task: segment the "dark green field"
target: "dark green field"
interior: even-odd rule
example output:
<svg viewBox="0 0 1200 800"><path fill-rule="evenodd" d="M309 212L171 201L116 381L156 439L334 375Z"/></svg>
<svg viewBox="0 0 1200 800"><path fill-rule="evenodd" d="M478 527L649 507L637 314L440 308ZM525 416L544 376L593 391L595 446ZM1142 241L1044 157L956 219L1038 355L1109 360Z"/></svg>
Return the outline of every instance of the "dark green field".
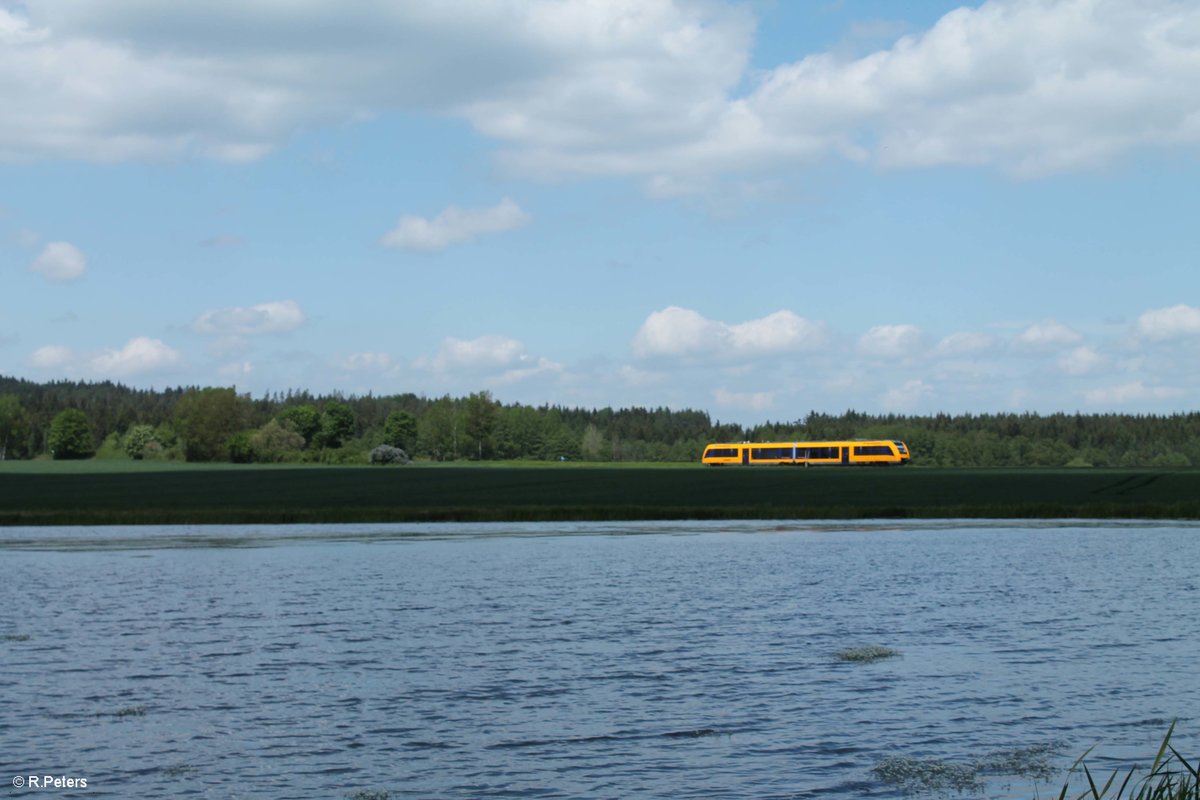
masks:
<svg viewBox="0 0 1200 800"><path fill-rule="evenodd" d="M1200 519L1200 470L959 470L850 468L846 469L655 467L520 466L298 467L276 468L228 466L142 465L133 462L60 464L49 462L18 464L0 464L0 524L61 524L542 520L874 518L1123 518Z"/></svg>

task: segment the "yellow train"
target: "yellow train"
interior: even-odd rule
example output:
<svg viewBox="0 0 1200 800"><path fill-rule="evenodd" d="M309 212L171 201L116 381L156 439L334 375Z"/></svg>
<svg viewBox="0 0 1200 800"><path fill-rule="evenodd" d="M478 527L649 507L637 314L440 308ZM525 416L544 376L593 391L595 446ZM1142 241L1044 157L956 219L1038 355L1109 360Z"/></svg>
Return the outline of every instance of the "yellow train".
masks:
<svg viewBox="0 0 1200 800"><path fill-rule="evenodd" d="M836 440L832 441L744 443L719 443L706 445L701 462L710 466L733 465L755 466L760 465L840 466L845 465L901 465L909 463L910 453L904 442L891 440Z"/></svg>

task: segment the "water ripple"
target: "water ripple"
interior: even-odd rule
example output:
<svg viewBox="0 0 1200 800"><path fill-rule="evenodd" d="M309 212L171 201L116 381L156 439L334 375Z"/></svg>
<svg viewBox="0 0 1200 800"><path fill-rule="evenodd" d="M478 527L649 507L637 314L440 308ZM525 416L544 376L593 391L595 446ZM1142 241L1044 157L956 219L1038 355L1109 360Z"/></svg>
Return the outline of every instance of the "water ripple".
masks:
<svg viewBox="0 0 1200 800"><path fill-rule="evenodd" d="M2 529L0 537L6 568L0 607L0 772L88 776L90 796L445 798L506 797L896 797L920 791L991 799L1055 796L1067 766L1090 746L1101 769L1151 759L1167 726L1177 717L1176 745L1194 751L1200 703L1191 685L1200 648L1200 583L1195 580L1200 528L1182 523L707 523L184 528Z"/></svg>

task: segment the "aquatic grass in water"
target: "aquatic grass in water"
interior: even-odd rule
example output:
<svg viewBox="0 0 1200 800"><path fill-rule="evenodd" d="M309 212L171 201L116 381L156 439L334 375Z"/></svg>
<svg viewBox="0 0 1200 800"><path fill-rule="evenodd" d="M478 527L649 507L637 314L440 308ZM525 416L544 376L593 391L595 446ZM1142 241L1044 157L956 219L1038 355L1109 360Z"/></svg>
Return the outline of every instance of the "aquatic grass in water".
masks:
<svg viewBox="0 0 1200 800"><path fill-rule="evenodd" d="M882 782L896 786L907 792L944 792L950 790L961 792L981 792L984 786L975 767L969 764L954 764L938 759L918 759L898 756L884 758L871 770Z"/></svg>
<svg viewBox="0 0 1200 800"><path fill-rule="evenodd" d="M921 759L895 756L884 758L871 770L881 782L895 786L908 793L977 793L986 789L981 775L1013 775L1040 780L1049 779L1051 771L1050 757L1062 748L1056 744L1043 744L1014 750L998 751L964 764L956 764L937 759ZM1148 773L1139 778L1136 765L1126 771L1114 770L1101 785L1085 763L1089 750L1072 765L1068 774L1083 773L1087 788L1072 794L1069 777L1057 796L1058 800L1200 800L1200 776L1196 765L1184 758L1169 742L1175 727L1173 722Z"/></svg>
<svg viewBox="0 0 1200 800"><path fill-rule="evenodd" d="M939 759L919 759L908 757L894 756L883 759L871 770L881 781L911 793L980 792L985 788L984 775L1009 775L1037 779L1048 779L1052 773L1049 757L1060 749L1056 744L1049 743L989 753L977 760L961 764L952 763Z"/></svg>
<svg viewBox="0 0 1200 800"><path fill-rule="evenodd" d="M349 800L389 800L392 796L391 792L384 790L367 790L366 789L356 791L348 796Z"/></svg>
<svg viewBox="0 0 1200 800"><path fill-rule="evenodd" d="M854 647L841 650L835 655L839 660L847 662L868 663L900 656L899 651L881 645L865 645L867 646Z"/></svg>
<svg viewBox="0 0 1200 800"><path fill-rule="evenodd" d="M119 719L131 717L141 717L146 715L146 706L133 706L123 707L110 712L97 712L96 717L111 716Z"/></svg>

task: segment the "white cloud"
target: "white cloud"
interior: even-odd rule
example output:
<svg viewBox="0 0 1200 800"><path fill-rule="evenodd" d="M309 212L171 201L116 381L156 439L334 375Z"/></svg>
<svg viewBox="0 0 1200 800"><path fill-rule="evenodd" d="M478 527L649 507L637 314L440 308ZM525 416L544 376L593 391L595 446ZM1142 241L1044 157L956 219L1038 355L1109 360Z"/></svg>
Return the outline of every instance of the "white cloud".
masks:
<svg viewBox="0 0 1200 800"><path fill-rule="evenodd" d="M1200 334L1200 309L1181 304L1172 307L1145 311L1137 320L1137 330L1142 336L1154 340L1164 340Z"/></svg>
<svg viewBox="0 0 1200 800"><path fill-rule="evenodd" d="M917 410L926 399L931 398L934 394L934 388L919 379L912 379L897 387L890 389L882 396L881 401L883 408L888 411L905 412Z"/></svg>
<svg viewBox="0 0 1200 800"><path fill-rule="evenodd" d="M1092 405L1123 405L1164 400L1182 396L1184 393L1182 389L1160 386L1147 387L1141 380L1116 386L1093 389L1085 392L1086 401Z"/></svg>
<svg viewBox="0 0 1200 800"><path fill-rule="evenodd" d="M503 368L517 363L523 358L528 358L523 344L519 340L497 335L485 335L475 339L467 340L450 337L443 339L438 351L432 358L419 358L413 365L419 368L442 372L458 370L488 369Z"/></svg>
<svg viewBox="0 0 1200 800"><path fill-rule="evenodd" d="M986 334L972 332L956 332L945 337L933 348L936 354L950 357L974 354L990 349L995 343L994 337Z"/></svg>
<svg viewBox="0 0 1200 800"><path fill-rule="evenodd" d="M40 369L55 369L63 367L69 364L74 356L72 352L68 347L56 345L47 345L37 349L29 356L29 363L33 366Z"/></svg>
<svg viewBox="0 0 1200 800"><path fill-rule="evenodd" d="M220 366L217 370L218 375L224 378L235 379L251 375L254 371L254 365L248 361L241 361L239 362L231 362Z"/></svg>
<svg viewBox="0 0 1200 800"><path fill-rule="evenodd" d="M505 371L498 375L492 377L491 383L495 385L508 385L529 379L541 375L563 373L564 365L542 357L534 359L527 358L522 360L521 365Z"/></svg>
<svg viewBox="0 0 1200 800"><path fill-rule="evenodd" d="M1065 354L1058 359L1059 368L1064 372L1071 375L1083 375L1094 371L1104 364L1105 359L1093 349L1085 346L1076 348Z"/></svg>
<svg viewBox="0 0 1200 800"><path fill-rule="evenodd" d="M92 372L102 376L122 377L155 371L178 364L181 360L180 354L160 340L146 337L137 337L129 341L119 350L106 350L102 353L91 358L89 364Z"/></svg>
<svg viewBox="0 0 1200 800"><path fill-rule="evenodd" d="M87 260L78 248L68 242L51 242L46 244L31 266L32 270L41 274L48 280L56 282L70 282L82 277L87 267Z"/></svg>
<svg viewBox="0 0 1200 800"><path fill-rule="evenodd" d="M71 374L87 374L103 378L119 378L159 371L181 363L182 357L178 352L160 340L147 337L135 337L118 349L106 349L97 353L81 353L64 346L50 345L39 348L30 355L29 362L35 368L46 370L56 370Z"/></svg>
<svg viewBox="0 0 1200 800"><path fill-rule="evenodd" d="M427 252L440 251L455 243L470 241L484 234L500 233L521 227L529 223L532 218L507 196L495 207L476 210L466 210L451 206L431 220L422 217L410 215L402 216L397 225L382 238L381 243L385 246Z"/></svg>
<svg viewBox="0 0 1200 800"><path fill-rule="evenodd" d="M628 365L623 365L618 371L618 375L626 385L636 387L648 386L662 383L668 378L667 374L659 371L652 371L644 370Z"/></svg>
<svg viewBox="0 0 1200 800"><path fill-rule="evenodd" d="M718 406L735 409L760 412L774 407L776 401L777 393L772 391L752 392L733 392L721 387L713 391L714 399Z"/></svg>
<svg viewBox="0 0 1200 800"><path fill-rule="evenodd" d="M0 132L0 160L70 157L99 160L180 158L254 159L280 146L298 131L396 110L431 112L466 119L483 135L506 144L502 160L511 167L535 175L631 175L671 195L710 187L709 177L808 164L835 155L900 167L958 164L993 166L1015 175L1034 175L1101 164L1139 147L1195 147L1200 141L1200 36L1200 6L1168 0L1064 0L1052 3L998 0L950 11L930 29L858 58L818 52L761 72L749 72L755 22L746 7L665 0L605 3L534 0L518 3L362 2L252 3L218 0L202 4L111 0L105 3L44 3L0 10L0 74L22 77L0 85L0 105L10 111Z"/></svg>
<svg viewBox="0 0 1200 800"><path fill-rule="evenodd" d="M774 354L815 350L825 343L827 336L824 323L806 320L787 310L781 310L764 317L737 324L732 324L708 319L694 310L671 306L650 314L636 333L632 342L633 354L639 358L689 358L708 359L753 358Z"/></svg>
<svg viewBox="0 0 1200 800"><path fill-rule="evenodd" d="M383 372L389 370L393 365L392 357L388 353L376 352L361 352L350 354L338 360L336 365L341 369L347 371L362 371Z"/></svg>
<svg viewBox="0 0 1200 800"><path fill-rule="evenodd" d="M486 386L508 386L540 376L564 374L565 366L544 357L531 355L519 340L499 335L485 335L469 340L446 336L433 356L423 356L413 360L412 367L452 380L457 376L483 381Z"/></svg>
<svg viewBox="0 0 1200 800"><path fill-rule="evenodd" d="M910 324L900 324L896 325L882 325L873 327L860 337L858 344L859 352L870 357L879 358L905 358L915 356L922 344L924 336L918 327Z"/></svg>
<svg viewBox="0 0 1200 800"><path fill-rule="evenodd" d="M260 304L249 307L235 307L206 311L193 322L193 328L197 333L235 337L287 332L298 328L305 320L305 316L297 303L293 299Z"/></svg>
<svg viewBox="0 0 1200 800"><path fill-rule="evenodd" d="M1082 335L1069 327L1052 319L1049 319L1029 326L1016 337L1015 342L1019 348L1028 350L1041 351L1059 348L1075 344L1083 340Z"/></svg>

